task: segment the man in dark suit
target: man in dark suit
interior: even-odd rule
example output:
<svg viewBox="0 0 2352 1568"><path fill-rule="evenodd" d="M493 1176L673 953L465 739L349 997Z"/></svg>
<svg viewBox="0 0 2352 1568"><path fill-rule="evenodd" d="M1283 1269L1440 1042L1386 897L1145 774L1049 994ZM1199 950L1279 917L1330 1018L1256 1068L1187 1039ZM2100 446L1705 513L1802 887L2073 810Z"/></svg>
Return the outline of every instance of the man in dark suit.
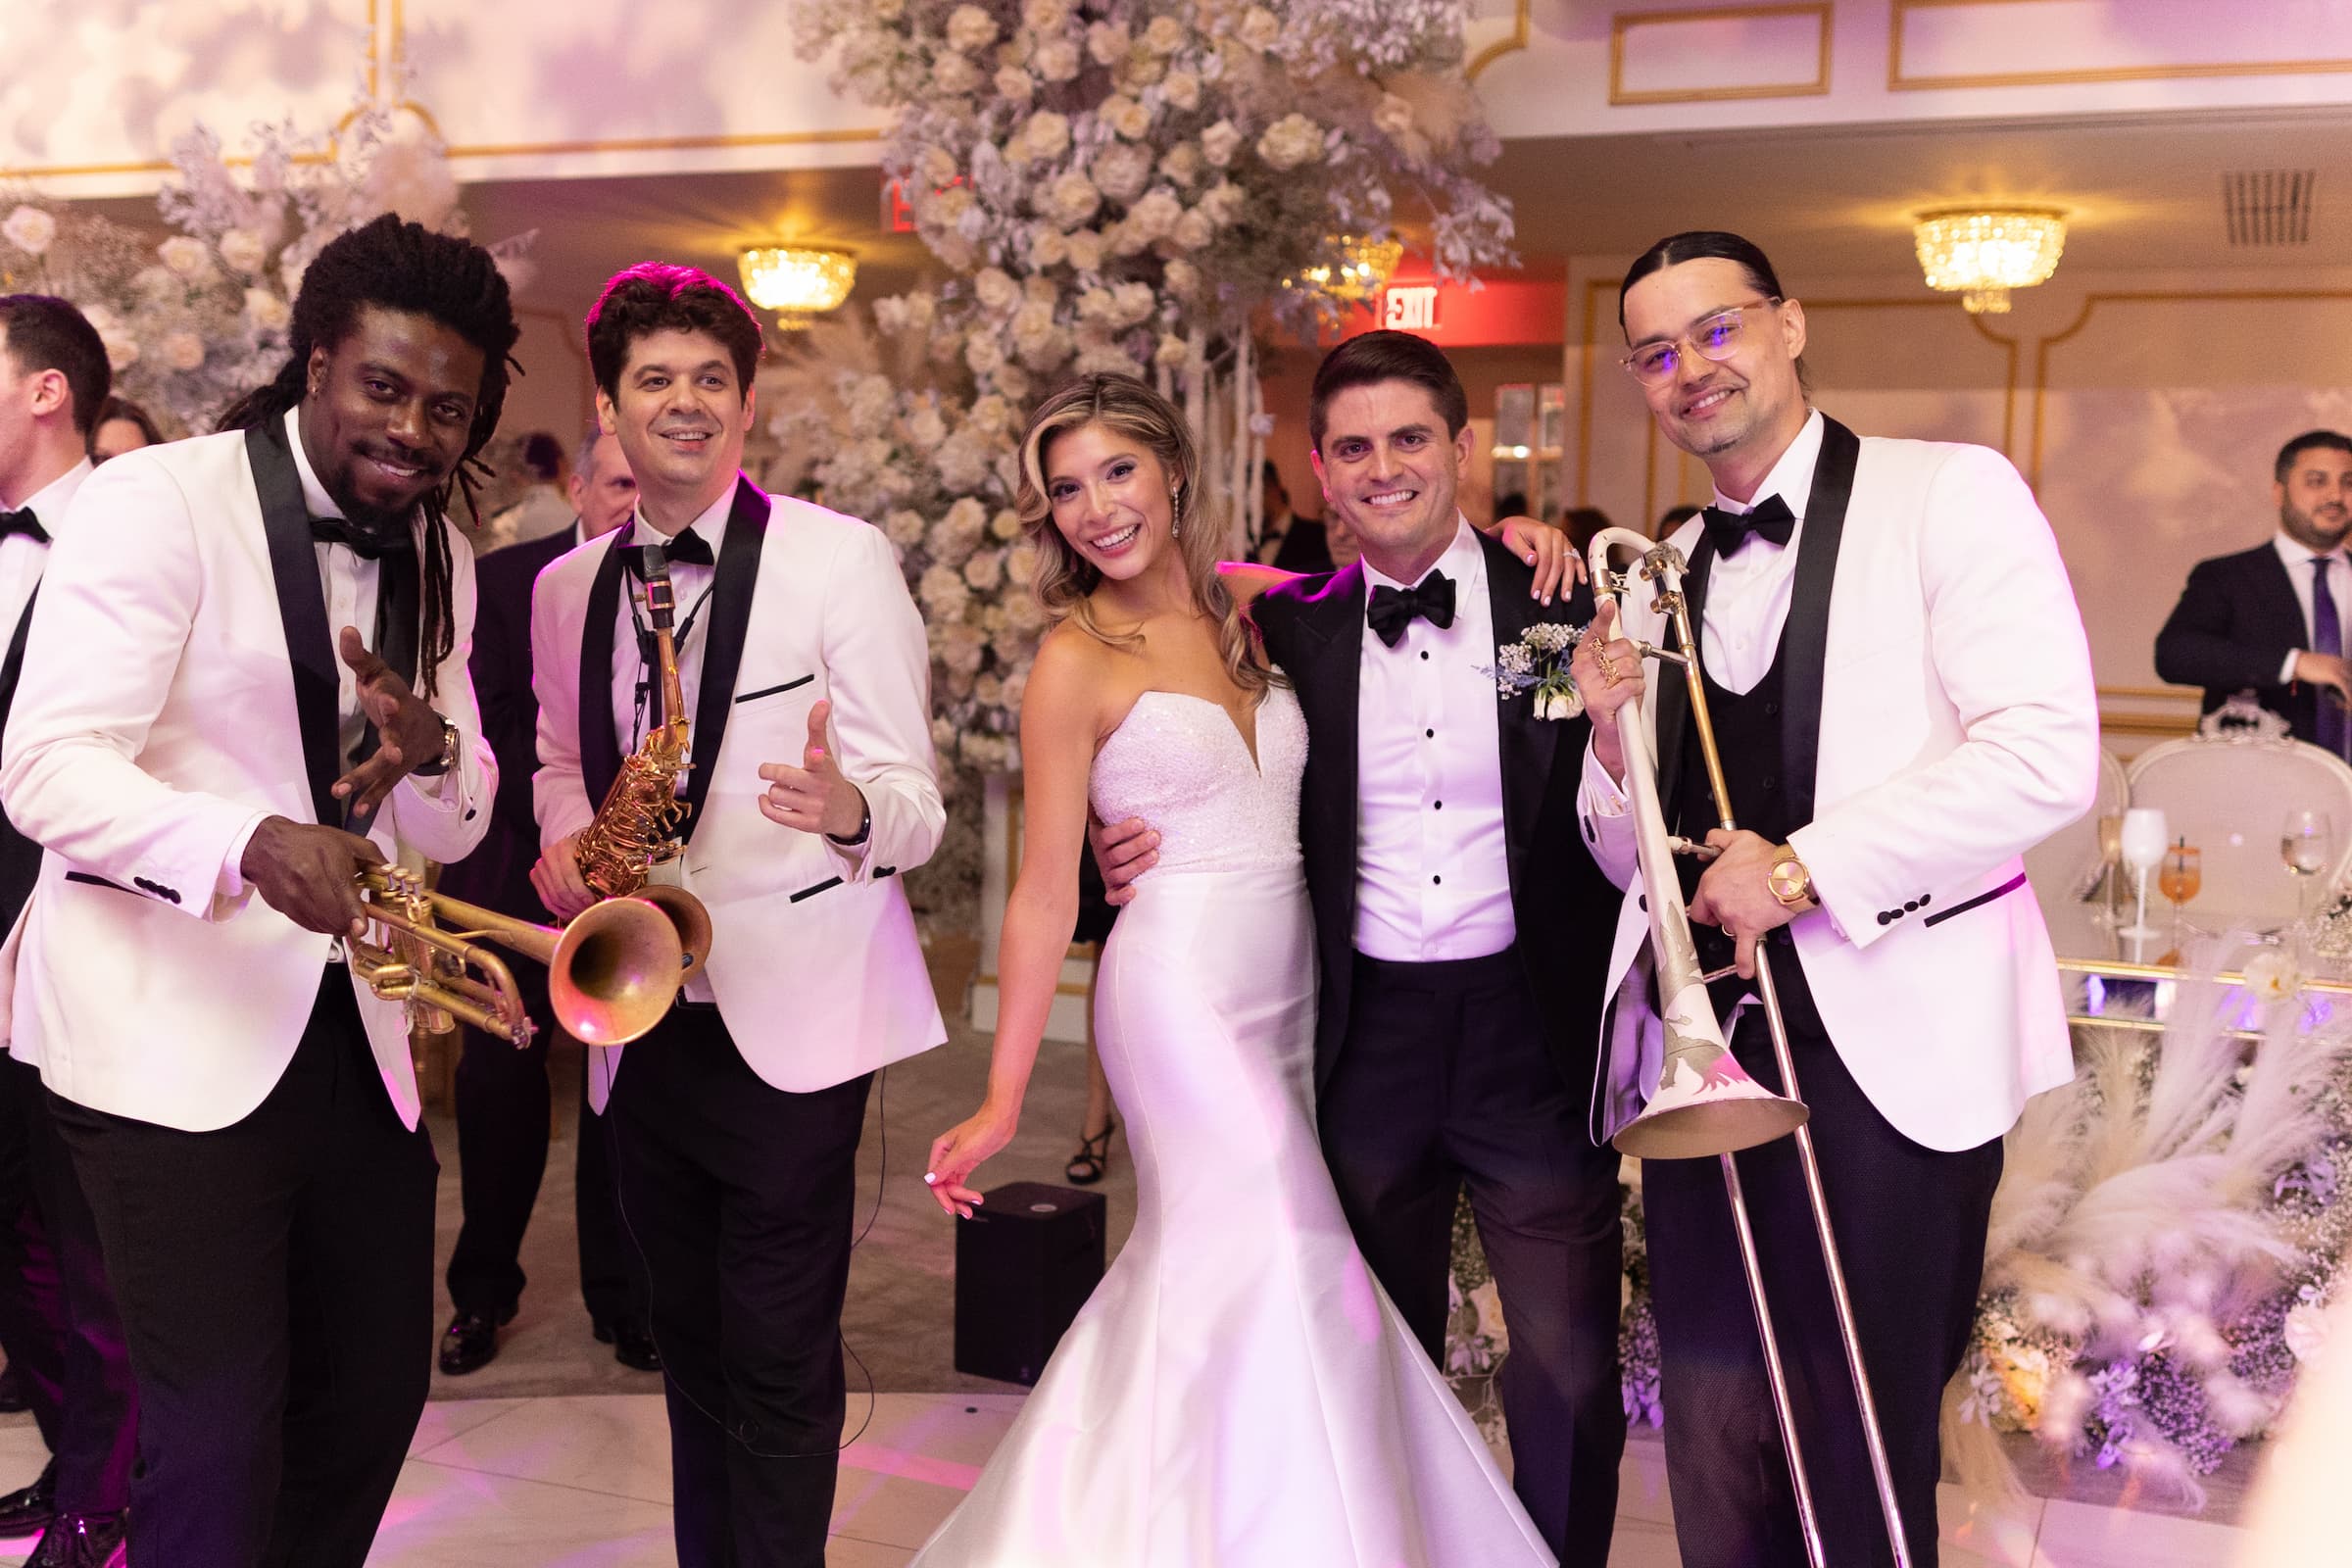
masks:
<svg viewBox="0 0 2352 1568"><path fill-rule="evenodd" d="M1250 555L1252 560L1284 570L1307 574L1332 571L1335 564L1323 522L1297 516L1276 464L1269 458L1262 463L1263 521Z"/></svg>
<svg viewBox="0 0 2352 1568"><path fill-rule="evenodd" d="M2352 527L2352 436L2318 429L2295 437L2281 449L2275 466L2274 498L2280 523L2275 538L2248 551L2201 562L2192 570L2182 596L2156 641L2156 671L2165 681L2204 687L2203 710L2210 712L2234 694L2249 690L2263 707L2286 717L2296 738L2347 756L2346 701L2352 701L2352 667L2346 663L2346 615L2352 615L2352 567L2347 564L2345 544Z"/></svg>
<svg viewBox="0 0 2352 1568"><path fill-rule="evenodd" d="M1622 1271L1618 1156L1585 1132L1614 892L1582 850L1575 805L1587 721L1541 717L1529 692L1497 693L1498 653L1540 622L1588 622L1591 595L1581 586L1557 606L1537 600L1529 564L1469 525L1456 501L1471 443L1466 395L1444 354L1421 338L1384 329L1350 339L1326 358L1313 384L1309 421L1327 505L1363 548L1357 564L1269 588L1252 609L1269 656L1294 685L1311 733L1300 808L1302 852L1320 953L1315 1089L1323 1151L1360 1250L1433 1360L1443 1360L1452 1217L1466 1184L1512 1342L1499 1384L1515 1458L1515 1489L1545 1543L1565 1563L1607 1559L1625 1428L1616 1352ZM1125 821L1097 835L1109 885L1122 890L1152 861L1146 825Z"/></svg>
<svg viewBox="0 0 2352 1568"><path fill-rule="evenodd" d="M547 1055L555 1032L544 966L513 958L539 1032L525 1051L466 1026L455 1083L464 1222L445 1276L455 1310L437 1361L448 1376L473 1372L496 1356L499 1328L514 1318L525 1280L518 1254L544 1173L552 1119ZM576 523L552 535L501 549L477 564L477 624L470 665L486 731L500 761L500 782L491 828L478 852L445 872L443 890L506 913L543 923L552 920L528 881L538 852L532 794L538 708L532 689L529 627L532 588L541 570L568 551L628 521L637 488L616 439L590 426L568 479ZM638 1370L659 1370L638 1267L620 1229L605 1124L588 1109L583 1073L575 1184L581 1289L597 1340L613 1344L616 1360Z"/></svg>

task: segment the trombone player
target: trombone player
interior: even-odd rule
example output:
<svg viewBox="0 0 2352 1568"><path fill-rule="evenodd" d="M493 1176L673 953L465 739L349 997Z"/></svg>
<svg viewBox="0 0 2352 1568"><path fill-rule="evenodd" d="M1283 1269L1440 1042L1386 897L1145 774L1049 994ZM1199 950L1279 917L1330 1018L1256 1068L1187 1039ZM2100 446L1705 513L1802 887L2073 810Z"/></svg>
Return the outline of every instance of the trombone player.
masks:
<svg viewBox="0 0 2352 1568"><path fill-rule="evenodd" d="M108 464L78 494L39 593L0 765L8 816L46 852L23 936L14 1023L41 1060L53 1114L91 1202L141 1398L138 1465L129 1488L129 1556L140 1563L361 1568L400 1469L430 1379L435 1156L419 1119L406 1013L362 983L342 943L366 926L357 873L394 858L462 859L486 828L496 778L466 668L474 604L470 553L447 517L454 480L496 428L516 330L506 285L481 248L386 216L328 243L303 275L281 372L228 411L220 433L133 452Z"/></svg>
<svg viewBox="0 0 2352 1568"><path fill-rule="evenodd" d="M1793 1138L1736 1156L1819 1527L1809 1544L1770 1389L1722 1168L1715 1158L1649 1159L1643 1181L1678 1544L1687 1568L1936 1561L1938 1401L1970 1335L2003 1137L2029 1097L2072 1077L2071 1050L2051 949L2019 854L2089 808L2096 788L2097 719L2085 638L2050 528L2010 464L1983 447L1857 437L1809 404L1802 369L1806 318L1755 245L1724 232L1662 239L1632 265L1620 294L1627 360L1665 437L1708 466L1715 503L1671 537L1690 564L1685 588L1737 832L1721 828L1683 669L1642 655L1674 641L1638 584L1621 629L1604 608L1572 662L1593 722L1581 807L1594 858L1627 891L1612 957L1593 1136L1614 1138L1641 1107L1641 1036L1658 1029L1645 984L1649 929L1635 871L1624 718L1655 681L1657 792L1669 831L1710 847L1711 859L1680 864L1702 968L1731 970L1709 989L1740 1065L1770 1089L1784 1088L1754 976L1769 963L1850 1301L1854 1344L1884 1439L1884 1465L1875 1465ZM1907 1554L1894 1554L1890 1514L1898 1512Z"/></svg>

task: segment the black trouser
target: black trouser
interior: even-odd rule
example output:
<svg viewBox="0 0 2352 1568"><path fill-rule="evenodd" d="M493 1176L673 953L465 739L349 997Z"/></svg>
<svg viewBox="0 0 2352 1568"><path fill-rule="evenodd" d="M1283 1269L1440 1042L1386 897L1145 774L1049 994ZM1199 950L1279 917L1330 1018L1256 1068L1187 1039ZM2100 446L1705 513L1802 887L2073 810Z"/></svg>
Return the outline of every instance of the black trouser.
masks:
<svg viewBox="0 0 2352 1568"><path fill-rule="evenodd" d="M5 1122L8 1205L19 1213L18 1250L33 1272L0 1281L0 1296L8 1298L0 1340L15 1360L20 1343L28 1337L25 1384L40 1428L57 1461L57 1508L63 1515L112 1514L126 1504L136 1427L136 1398L124 1338L106 1272L96 1224L49 1109L38 1069L0 1053L0 1120ZM27 1204L14 1195L20 1168Z"/></svg>
<svg viewBox="0 0 2352 1568"><path fill-rule="evenodd" d="M531 1045L523 1049L466 1026L455 1081L463 1223L445 1274L455 1308L500 1316L515 1305L527 1280L518 1258L546 1167L553 1106L547 1060L557 1032L549 1003L547 973L540 964L517 958L511 963L537 1030ZM606 1138L586 1105L584 1073L575 1164L575 1206L582 1295L592 1320L643 1329L642 1290L635 1289L621 1238Z"/></svg>
<svg viewBox="0 0 2352 1568"><path fill-rule="evenodd" d="M805 1095L766 1085L743 1060L715 1008L681 1006L626 1052L609 1104L626 1229L648 1265L653 1335L663 1363L672 1445L675 1542L681 1568L822 1568L847 1402L839 1334L852 1240L855 1162L871 1074Z"/></svg>
<svg viewBox="0 0 2352 1568"><path fill-rule="evenodd" d="M1572 1093L1551 1058L1517 955L1414 965L1356 956L1348 1032L1318 1103L1323 1149L1359 1249L1433 1360L1443 1365L1453 1214L1464 1182L1497 1287L1512 1348L1498 1380L1514 1456L1516 1491L1548 1546L1567 1564L1600 1564L1609 1554L1625 1428L1617 1350L1623 1265L1617 1154L1591 1145L1582 1092Z"/></svg>
<svg viewBox="0 0 2352 1568"><path fill-rule="evenodd" d="M51 1095L49 1103L90 1200L125 1329L141 1400L137 1470L130 1487L130 1559L142 1563L226 1568L359 1568L365 1561L427 1395L431 1355L435 1160L426 1130L404 1128L385 1092L343 966L329 965L293 1060L260 1106L232 1127L196 1134L92 1110Z"/></svg>
<svg viewBox="0 0 2352 1568"><path fill-rule="evenodd" d="M2003 1164L1999 1140L1958 1153L1927 1150L1893 1129L1868 1101L1817 1025L1792 953L1777 943L1772 950L1804 1101L1914 1565L1936 1563L1939 1409L1944 1387L1961 1360L1974 1322L1990 1203ZM1806 1560L1753 1312L1735 1240L1719 1159L1645 1160L1643 1190L1653 1302L1660 1334L1666 1447L1678 1542L1685 1568L1784 1568ZM1828 1557L1839 1567L1892 1562L1793 1140L1784 1139L1737 1156ZM1741 1014L1732 1039L1737 1058L1761 1084L1782 1086L1760 1008Z"/></svg>

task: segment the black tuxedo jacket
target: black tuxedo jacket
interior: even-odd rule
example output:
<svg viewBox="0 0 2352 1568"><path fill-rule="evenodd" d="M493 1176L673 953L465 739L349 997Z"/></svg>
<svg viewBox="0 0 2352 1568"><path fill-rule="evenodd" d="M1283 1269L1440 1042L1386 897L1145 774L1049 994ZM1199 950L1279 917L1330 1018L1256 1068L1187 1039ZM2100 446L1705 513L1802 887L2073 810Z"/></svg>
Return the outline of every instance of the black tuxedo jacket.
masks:
<svg viewBox="0 0 2352 1568"><path fill-rule="evenodd" d="M481 710L483 732L498 760L499 781L490 829L473 855L445 870L440 885L445 892L508 914L543 923L553 920L532 888L527 874L539 856L539 839L533 802L538 706L532 686L530 620L532 591L540 571L573 548L573 530L564 528L548 537L497 550L476 563L476 619L468 665Z"/></svg>
<svg viewBox="0 0 2352 1568"><path fill-rule="evenodd" d="M2159 677L2171 683L2204 687L2202 709L2209 712L2237 692L2252 689L2259 704L2288 719L2295 738L2311 743L2317 736L2318 691L2308 683L2281 684L2278 676L2289 651L2308 647L2310 641L2296 590L2273 543L2267 541L2253 550L2201 562L2192 569L2182 595L2157 639L2154 658ZM2352 630L2352 603L2337 608Z"/></svg>
<svg viewBox="0 0 2352 1568"><path fill-rule="evenodd" d="M1538 719L1529 695L1497 696L1503 813L1518 953L1543 1019L1547 1050L1574 1091L1591 1083L1595 1057L1601 986L1620 895L1580 844L1576 803L1589 722ZM1348 1030L1357 876L1359 667L1365 625L1366 583L1360 564L1276 586L1261 596L1252 611L1269 656L1295 687L1310 731L1299 816L1304 867L1316 922L1320 987L1316 1044L1316 1085L1327 1083ZM1532 569L1498 542L1482 536L1496 644L1512 642L1540 618L1588 623L1593 609L1588 588L1546 609L1530 597Z"/></svg>

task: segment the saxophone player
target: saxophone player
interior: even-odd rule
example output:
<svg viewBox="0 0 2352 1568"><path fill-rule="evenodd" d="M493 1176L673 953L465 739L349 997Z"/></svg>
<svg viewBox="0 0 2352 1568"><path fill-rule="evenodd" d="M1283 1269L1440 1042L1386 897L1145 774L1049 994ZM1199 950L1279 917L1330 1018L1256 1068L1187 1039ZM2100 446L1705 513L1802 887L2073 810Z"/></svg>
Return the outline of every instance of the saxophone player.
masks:
<svg viewBox="0 0 2352 1568"><path fill-rule="evenodd" d="M671 1425L676 1549L683 1568L739 1563L821 1568L846 1401L838 1334L851 1244L854 1161L874 1070L945 1039L900 876L931 856L945 825L929 731L927 638L887 543L875 528L805 503L765 494L739 471L761 338L757 319L732 290L697 270L647 262L613 276L586 322L600 421L618 438L640 491L629 527L578 548L546 569L534 594L531 646L540 712L535 802L544 853L531 877L551 911L568 918L596 897L580 868L580 841L629 760L661 749L667 722L663 662L633 577L660 544L675 607L672 642L692 759L680 781L682 854L656 869L704 901L714 931L709 956L665 1020L628 1050L591 1053L591 1096L613 1147L625 1230L645 1256Z"/></svg>

